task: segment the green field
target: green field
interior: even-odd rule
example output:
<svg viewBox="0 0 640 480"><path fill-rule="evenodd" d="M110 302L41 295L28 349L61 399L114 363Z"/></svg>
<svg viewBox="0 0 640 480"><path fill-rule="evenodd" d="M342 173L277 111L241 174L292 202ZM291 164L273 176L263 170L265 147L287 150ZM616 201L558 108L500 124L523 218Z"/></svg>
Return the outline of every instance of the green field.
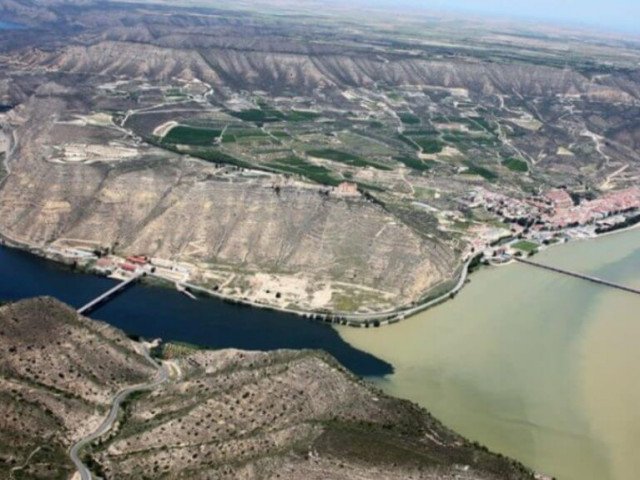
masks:
<svg viewBox="0 0 640 480"><path fill-rule="evenodd" d="M464 162L465 166L467 166L468 170L464 171L463 174L472 175L476 175L480 176L489 181L493 181L497 179L498 175L494 172L484 167L475 164L471 162Z"/></svg>
<svg viewBox="0 0 640 480"><path fill-rule="evenodd" d="M291 138L291 134L290 136L287 132L280 130L270 130L269 133L273 136L277 138Z"/></svg>
<svg viewBox="0 0 640 480"><path fill-rule="evenodd" d="M274 122L284 120L284 115L280 112L273 109L246 109L248 110L236 111L228 111L229 114L241 120L248 122L261 123Z"/></svg>
<svg viewBox="0 0 640 480"><path fill-rule="evenodd" d="M313 120L319 117L321 115L316 112L305 110L291 110L285 114L285 120L292 122L300 122Z"/></svg>
<svg viewBox="0 0 640 480"><path fill-rule="evenodd" d="M410 112L400 112L399 111L398 116L402 122L402 123L410 125L419 124L420 122L420 118L412 113Z"/></svg>
<svg viewBox="0 0 640 480"><path fill-rule="evenodd" d="M237 142L243 139L258 139L271 138L268 134L257 128L228 128L225 132L221 139L222 143L232 143Z"/></svg>
<svg viewBox="0 0 640 480"><path fill-rule="evenodd" d="M350 166L359 167L364 167L371 166L383 170L392 170L390 167L373 162L371 162L350 153L332 149L320 149L316 150L308 150L306 153L310 156L339 162Z"/></svg>
<svg viewBox="0 0 640 480"><path fill-rule="evenodd" d="M433 154L438 153L442 151L443 145L437 138L430 136L426 137L415 137L411 139L422 148L423 153L428 154Z"/></svg>
<svg viewBox="0 0 640 480"><path fill-rule="evenodd" d="M520 250L527 253L536 252L539 246L539 245L533 242L523 240L517 242L510 246L514 249L519 250Z"/></svg>
<svg viewBox="0 0 640 480"><path fill-rule="evenodd" d="M336 179L331 173L331 171L322 166L312 164L298 157L292 155L283 158L277 159L270 163L269 166L280 171L300 175L318 183L335 186L339 184L340 180Z"/></svg>
<svg viewBox="0 0 640 480"><path fill-rule="evenodd" d="M408 167L418 171L426 171L430 169L433 162L426 162L417 158L408 156L397 156L393 158L402 163Z"/></svg>
<svg viewBox="0 0 640 480"><path fill-rule="evenodd" d="M178 125L170 130L165 136L162 141L163 143L193 145L212 145L216 139L220 136L221 130Z"/></svg>
<svg viewBox="0 0 640 480"><path fill-rule="evenodd" d="M529 168L527 163L523 160L516 158L511 157L502 161L502 164L512 171L521 173L528 172Z"/></svg>
<svg viewBox="0 0 640 480"><path fill-rule="evenodd" d="M192 155L207 161L215 163L235 165L235 166L249 168L255 168L252 164L212 148L213 149L201 150L197 150L189 152Z"/></svg>

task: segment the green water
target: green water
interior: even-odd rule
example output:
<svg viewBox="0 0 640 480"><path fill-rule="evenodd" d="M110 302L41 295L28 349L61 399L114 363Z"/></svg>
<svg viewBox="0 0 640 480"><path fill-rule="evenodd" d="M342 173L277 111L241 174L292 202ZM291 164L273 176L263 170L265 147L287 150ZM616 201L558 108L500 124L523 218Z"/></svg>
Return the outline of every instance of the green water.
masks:
<svg viewBox="0 0 640 480"><path fill-rule="evenodd" d="M389 393L412 400L426 407L446 424L465 436L518 459L530 467L563 480L635 480L640 478L640 296L523 265L482 269L454 300L396 325L372 330L340 328L341 336L351 344L393 364L396 373L376 382ZM640 229L589 241L577 242L553 248L536 256L537 261L586 273L640 288Z"/></svg>

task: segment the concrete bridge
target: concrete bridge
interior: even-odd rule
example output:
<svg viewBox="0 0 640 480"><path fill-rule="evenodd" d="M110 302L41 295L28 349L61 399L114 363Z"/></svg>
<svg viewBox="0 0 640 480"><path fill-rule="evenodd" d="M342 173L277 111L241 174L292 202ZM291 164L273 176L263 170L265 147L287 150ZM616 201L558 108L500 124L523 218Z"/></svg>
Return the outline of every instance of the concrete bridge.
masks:
<svg viewBox="0 0 640 480"><path fill-rule="evenodd" d="M92 310L100 304L108 300L115 295L116 295L143 276L146 272L142 271L138 271L131 277L123 281L81 307L76 311L80 314L85 314Z"/></svg>
<svg viewBox="0 0 640 480"><path fill-rule="evenodd" d="M640 295L640 289L626 286L602 279L584 274L571 271L543 264L529 260L517 257L512 257L518 262L540 268L550 271L570 276L595 283L631 293Z"/></svg>

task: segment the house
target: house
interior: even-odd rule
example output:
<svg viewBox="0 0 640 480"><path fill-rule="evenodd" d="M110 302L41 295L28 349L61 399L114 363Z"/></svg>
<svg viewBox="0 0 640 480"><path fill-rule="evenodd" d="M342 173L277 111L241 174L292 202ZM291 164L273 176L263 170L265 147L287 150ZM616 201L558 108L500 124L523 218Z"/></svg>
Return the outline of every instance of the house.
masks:
<svg viewBox="0 0 640 480"><path fill-rule="evenodd" d="M360 194L358 190L357 184L350 182L341 182L336 188L335 193L341 196L359 196Z"/></svg>
<svg viewBox="0 0 640 480"><path fill-rule="evenodd" d="M122 264L121 264L120 268L125 271L130 272L134 272L137 270L137 266L133 264L126 262Z"/></svg>

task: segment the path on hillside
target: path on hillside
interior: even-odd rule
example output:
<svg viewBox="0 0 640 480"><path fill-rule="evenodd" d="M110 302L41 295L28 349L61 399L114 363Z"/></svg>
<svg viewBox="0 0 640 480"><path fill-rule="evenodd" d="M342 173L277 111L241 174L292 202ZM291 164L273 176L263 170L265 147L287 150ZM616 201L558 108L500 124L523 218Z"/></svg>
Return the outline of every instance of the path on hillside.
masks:
<svg viewBox="0 0 640 480"><path fill-rule="evenodd" d="M143 354L147 360L157 368L157 374L158 378L153 382L127 387L119 391L113 399L110 411L108 415L99 427L94 432L83 438L73 445L70 451L70 457L77 469L81 480L92 480L93 477L90 471L80 458L80 453L82 449L109 431L117 418L122 403L132 394L138 392L152 390L169 380L169 370L163 365L157 363L150 355L146 346L142 346L144 350Z"/></svg>

